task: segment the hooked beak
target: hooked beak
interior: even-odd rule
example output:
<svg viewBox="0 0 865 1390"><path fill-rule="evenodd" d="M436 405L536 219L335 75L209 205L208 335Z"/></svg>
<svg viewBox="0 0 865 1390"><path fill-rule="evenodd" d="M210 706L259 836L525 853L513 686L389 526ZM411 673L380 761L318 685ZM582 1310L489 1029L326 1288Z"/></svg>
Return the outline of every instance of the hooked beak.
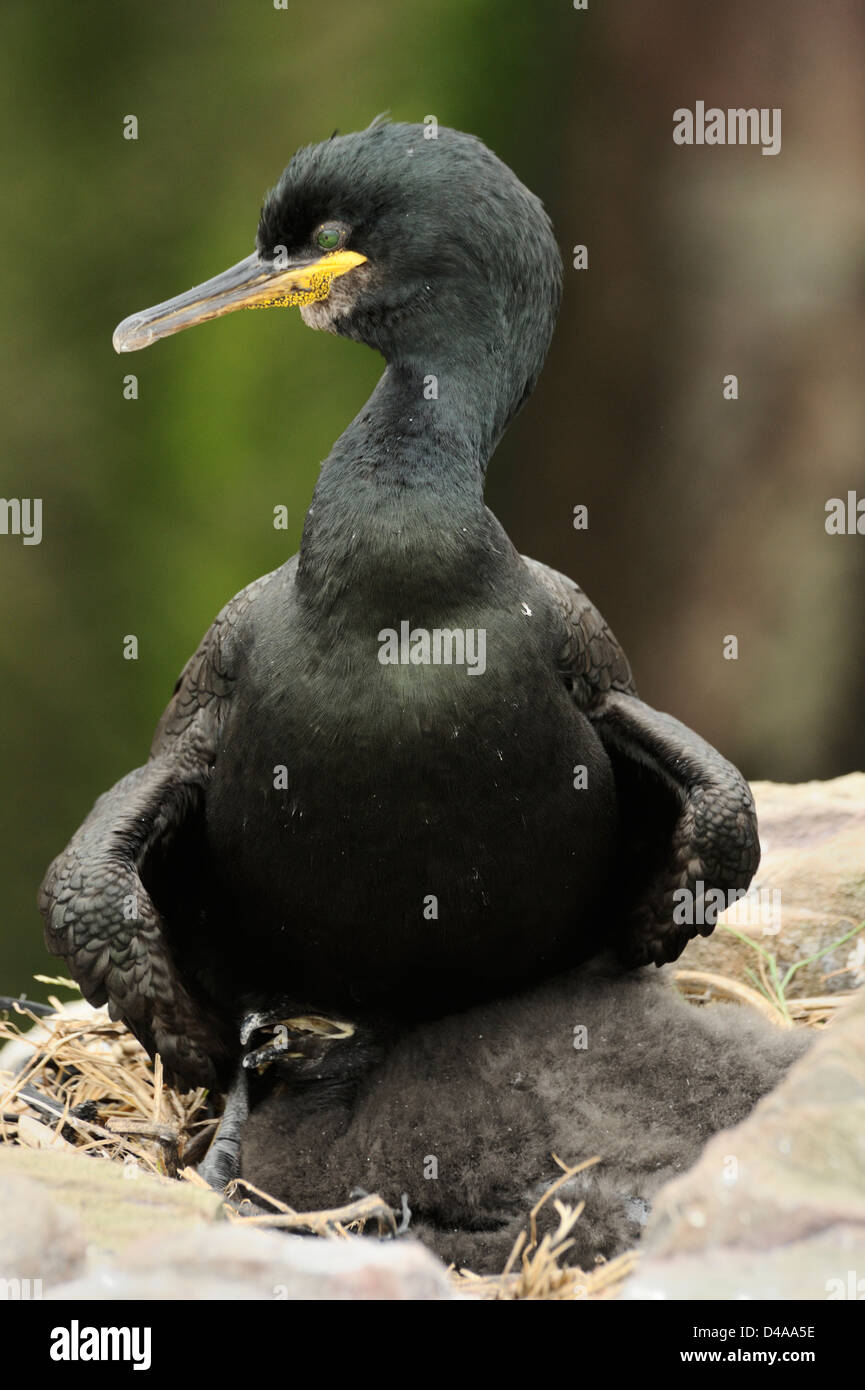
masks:
<svg viewBox="0 0 865 1390"><path fill-rule="evenodd" d="M255 252L224 272L176 297L132 315L119 324L113 335L113 346L118 353L140 350L160 339L241 308L258 308L274 306L297 306L326 298L334 280L368 259L359 253L347 250L337 250L318 257L280 266Z"/></svg>

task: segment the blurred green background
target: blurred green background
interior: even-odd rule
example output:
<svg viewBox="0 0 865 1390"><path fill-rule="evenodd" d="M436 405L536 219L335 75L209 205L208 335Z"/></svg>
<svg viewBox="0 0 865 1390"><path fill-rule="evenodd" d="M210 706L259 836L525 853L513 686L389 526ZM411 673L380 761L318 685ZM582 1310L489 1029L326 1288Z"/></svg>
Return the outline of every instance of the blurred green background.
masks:
<svg viewBox="0 0 865 1390"><path fill-rule="evenodd" d="M865 486L862 371L865 318L865 11L857 0L771 0L698 6L679 0L573 8L569 0L440 0L432 7L388 0L275 10L269 0L148 6L134 0L5 1L0 52L4 182L2 496L43 498L42 545L0 535L0 729L2 733L0 993L26 989L33 970L50 968L33 899L42 874L100 792L141 761L178 672L220 607L234 592L293 553L321 459L374 385L381 361L363 347L306 330L295 313L241 314L172 339L148 353L117 359L109 341L117 320L215 273L251 250L261 198L298 145L363 126L382 109L405 121L430 115L482 137L549 206L568 267L573 244L589 246L589 270L566 272L565 308L541 386L498 450L487 498L521 548L573 574L591 594L628 650L644 698L690 722L754 777L822 778L865 765L865 538L825 535L825 500ZM783 108L783 153L770 159L753 148L675 148L672 110L696 103ZM293 520L290 534L272 529L273 507L283 502ZM724 401L720 383L727 372L739 375L740 400ZM739 662L722 660L722 638L739 636ZM576 503L590 506L589 531L571 527ZM138 635L139 660L123 660L122 637ZM139 377L139 399L123 400L125 373ZM138 116L139 140L123 139L124 115Z"/></svg>

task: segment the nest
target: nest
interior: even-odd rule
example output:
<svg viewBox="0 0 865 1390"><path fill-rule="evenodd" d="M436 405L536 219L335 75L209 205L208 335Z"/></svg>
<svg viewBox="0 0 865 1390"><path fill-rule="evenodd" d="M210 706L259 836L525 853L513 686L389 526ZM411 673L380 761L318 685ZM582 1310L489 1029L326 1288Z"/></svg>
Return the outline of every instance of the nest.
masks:
<svg viewBox="0 0 865 1390"><path fill-rule="evenodd" d="M0 1142L17 1143L32 1148L73 1149L116 1162L135 1163L144 1171L174 1178L186 1164L197 1161L196 1150L204 1152L217 1119L205 1089L180 1093L165 1085L160 1058L153 1061L125 1026L82 1004L69 1007L52 995L49 1001L55 1012L39 1018L24 1004L13 1004L5 1019L0 1015L0 1041L30 1052L12 1072L0 1070ZM49 980L51 984L75 987L70 981Z"/></svg>
<svg viewBox="0 0 865 1390"><path fill-rule="evenodd" d="M0 1017L0 1043L11 1043L22 1055L9 1071L0 1071L0 1143L75 1151L115 1163L134 1165L151 1174L206 1186L193 1166L202 1158L219 1119L220 1101L202 1088L181 1093L164 1084L161 1059L152 1060L124 1025L81 1003L63 1005L56 996L48 996L53 1013L41 1018L24 1003L12 1002ZM556 1191L580 1171L602 1160L597 1156L570 1167L553 1155L563 1172L532 1210L501 1274L484 1278L465 1271L451 1271L456 1290L464 1296L489 1300L607 1300L615 1297L638 1260L637 1252L629 1252L588 1272L563 1264L584 1204L572 1206L557 1199ZM371 1228L384 1237L396 1233L398 1215L376 1195L322 1212L300 1213L239 1179L224 1195L229 1220L339 1240ZM784 1000L783 1008L756 989L735 979L706 972L680 970L674 973L680 991L695 1005L723 999L749 1004L781 1027L802 1026L825 1027L850 994ZM537 1215L551 1201L559 1223L538 1240ZM77 990L72 981L37 977L51 986Z"/></svg>

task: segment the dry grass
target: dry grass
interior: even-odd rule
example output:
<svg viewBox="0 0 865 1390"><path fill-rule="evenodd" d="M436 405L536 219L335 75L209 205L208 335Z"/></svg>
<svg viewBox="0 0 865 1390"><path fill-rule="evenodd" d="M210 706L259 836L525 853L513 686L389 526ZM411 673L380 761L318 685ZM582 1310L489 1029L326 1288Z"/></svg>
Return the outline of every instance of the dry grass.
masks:
<svg viewBox="0 0 865 1390"><path fill-rule="evenodd" d="M180 1094L164 1084L160 1059L153 1063L125 1026L96 1011L83 1018L65 1013L59 1000L52 996L49 1001L58 1012L42 1020L18 1005L0 1023L0 1042L21 1043L31 1054L14 1073L0 1071L0 1142L20 1143L28 1147L66 1147L116 1161L138 1163L144 1170L173 1177L203 1128L212 1128L216 1120L207 1116L207 1093L200 1089Z"/></svg>
<svg viewBox="0 0 865 1390"><path fill-rule="evenodd" d="M569 1167L554 1153L553 1159L563 1170L560 1176L547 1190L529 1214L527 1227L518 1236L501 1276L481 1277L467 1271L451 1271L458 1291L466 1296L488 1300L567 1301L607 1299L616 1296L622 1283L637 1264L637 1252L629 1252L588 1272L561 1263L573 1243L571 1233L584 1209L583 1201L573 1207L556 1199L552 1202L558 1218L558 1226L538 1241L537 1216L559 1188L579 1173L600 1162L599 1155Z"/></svg>
<svg viewBox="0 0 865 1390"><path fill-rule="evenodd" d="M674 972L676 985L689 1003L700 1004L722 1001L745 1003L756 1009L769 1021L779 1027L807 1026L824 1029L842 1005L853 996L853 992L840 992L836 994L785 999L786 1013L779 1003L740 980L711 972L681 969Z"/></svg>
<svg viewBox="0 0 865 1390"><path fill-rule="evenodd" d="M134 1163L153 1173L203 1184L193 1166L202 1157L219 1112L204 1089L180 1094L164 1084L159 1058L153 1063L125 1026L111 1021L103 1011L76 1018L53 996L49 998L57 1013L41 1020L19 1005L0 1019L0 1044L13 1041L27 1049L27 1057L14 1073L0 1071L0 1143L67 1148L122 1163ZM571 1167L552 1155L563 1171L531 1212L501 1275L489 1277L452 1271L455 1289L464 1296L487 1300L603 1300L615 1298L637 1261L637 1252L629 1252L586 1273L564 1263L582 1208L559 1201L554 1193L571 1178L602 1159L596 1156ZM308 1232L337 1240L372 1225L380 1235L392 1234L396 1227L394 1212L375 1195L324 1212L300 1213L240 1181L225 1195L229 1219L251 1225ZM800 1026L825 1027L849 994L786 1000L786 1015L761 993L741 981L708 972L678 970L674 979L685 997L694 1004L731 999L749 1005L781 1027ZM537 1215L552 1200L558 1225L538 1240ZM71 981L47 980L50 985L75 988Z"/></svg>

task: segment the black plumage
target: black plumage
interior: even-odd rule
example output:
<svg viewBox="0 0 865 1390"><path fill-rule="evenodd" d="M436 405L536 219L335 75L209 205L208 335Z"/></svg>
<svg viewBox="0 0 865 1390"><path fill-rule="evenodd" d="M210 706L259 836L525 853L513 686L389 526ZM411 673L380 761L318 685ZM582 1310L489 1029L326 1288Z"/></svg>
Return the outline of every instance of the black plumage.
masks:
<svg viewBox="0 0 865 1390"><path fill-rule="evenodd" d="M276 995L295 1001L296 1011L342 1012L354 1020L430 1017L567 968L611 944L626 965L673 959L702 925L698 902L704 890L746 887L759 857L752 796L737 771L692 731L639 701L625 655L596 609L572 581L519 554L483 501L484 470L501 433L532 390L552 336L562 284L560 253L540 201L477 139L442 127L433 141L417 126L380 124L298 152L265 203L254 254L206 284L124 321L114 336L118 351L131 350L238 307L297 303L308 324L365 342L384 355L387 367L369 401L337 441L322 469L296 558L244 590L223 610L182 674L155 736L149 761L104 795L47 875L40 895L49 949L64 958L90 1002L109 1004L179 1081L225 1084L238 1061L240 1020ZM485 635L484 668L424 660L382 664L382 632ZM696 910L690 923L673 920L673 894L691 892Z"/></svg>
<svg viewBox="0 0 865 1390"><path fill-rule="evenodd" d="M362 1187L399 1209L405 1192L412 1215L411 1229L444 1258L479 1272L500 1272L531 1208L561 1173L553 1154L570 1166L599 1155L601 1162L560 1189L564 1201L586 1200L566 1261L590 1270L599 1257L611 1258L637 1243L655 1194L662 1184L691 1167L710 1136L742 1120L811 1043L812 1033L775 1027L748 1007L724 1004L696 1007L683 1001L665 972L623 972L603 959L518 995L418 1026L392 1039L371 1058L367 1039L339 1043L309 1080L291 1063L273 1065L261 1083L252 1077L252 1111L242 1130L240 1171L254 1185L301 1211L326 1209L347 1201L353 1188ZM556 1224L551 1204L539 1217L539 1234Z"/></svg>

